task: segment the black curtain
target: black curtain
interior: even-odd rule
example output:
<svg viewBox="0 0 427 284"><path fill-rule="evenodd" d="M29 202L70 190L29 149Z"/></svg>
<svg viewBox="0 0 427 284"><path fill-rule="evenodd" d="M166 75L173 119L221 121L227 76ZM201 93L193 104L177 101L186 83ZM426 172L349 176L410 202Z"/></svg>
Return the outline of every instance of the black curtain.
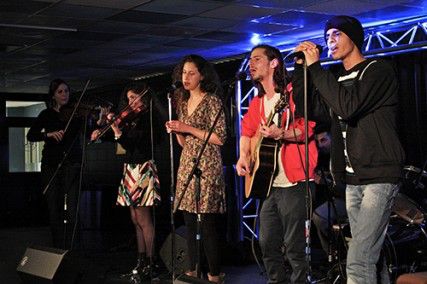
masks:
<svg viewBox="0 0 427 284"><path fill-rule="evenodd" d="M400 85L399 89L400 103L398 120L399 132L403 146L406 152L406 165L411 165L422 168L427 158L427 95L426 84L427 74L426 70L427 64L427 51L420 51L418 52L398 55L391 57L396 66Z"/></svg>

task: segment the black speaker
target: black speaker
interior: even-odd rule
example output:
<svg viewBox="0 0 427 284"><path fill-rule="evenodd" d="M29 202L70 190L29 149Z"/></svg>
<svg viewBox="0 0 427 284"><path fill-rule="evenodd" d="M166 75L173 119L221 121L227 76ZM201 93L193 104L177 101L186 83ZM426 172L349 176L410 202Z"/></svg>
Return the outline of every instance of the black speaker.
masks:
<svg viewBox="0 0 427 284"><path fill-rule="evenodd" d="M32 246L27 248L17 267L17 271L23 283L74 283L79 275L78 270L75 265L71 265L70 261L68 258L68 251L53 248Z"/></svg>
<svg viewBox="0 0 427 284"><path fill-rule="evenodd" d="M188 250L186 241L184 237L185 233L185 227L181 227L176 230L175 237L175 275L183 274L189 266ZM172 238L172 234L169 235L162 246L160 250L160 256L168 270L172 273L172 251L171 246Z"/></svg>
<svg viewBox="0 0 427 284"><path fill-rule="evenodd" d="M173 284L185 284L189 283L194 284L213 284L214 282L194 277L188 276L184 274L182 274L173 281Z"/></svg>

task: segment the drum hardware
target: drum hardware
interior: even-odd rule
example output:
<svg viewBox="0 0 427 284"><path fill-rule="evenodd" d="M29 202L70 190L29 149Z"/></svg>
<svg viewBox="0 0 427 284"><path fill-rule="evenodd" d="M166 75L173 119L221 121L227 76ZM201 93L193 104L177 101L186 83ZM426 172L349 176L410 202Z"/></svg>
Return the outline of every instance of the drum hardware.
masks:
<svg viewBox="0 0 427 284"><path fill-rule="evenodd" d="M411 199L404 194L399 192L397 196L396 196L394 204L392 210L394 212L401 218L406 221L410 224L414 224L419 225L423 223L425 218L425 214L424 214L416 203L416 202Z"/></svg>

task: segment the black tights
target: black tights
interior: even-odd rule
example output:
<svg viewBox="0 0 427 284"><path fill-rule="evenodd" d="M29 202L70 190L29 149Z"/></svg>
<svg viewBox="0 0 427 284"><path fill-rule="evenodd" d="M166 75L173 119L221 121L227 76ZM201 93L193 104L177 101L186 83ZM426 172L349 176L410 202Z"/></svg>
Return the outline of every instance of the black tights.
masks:
<svg viewBox="0 0 427 284"><path fill-rule="evenodd" d="M68 250L73 249L73 247L76 231L76 223L78 219L79 178L80 168L80 164L72 163L74 164L64 163L53 180L48 189L45 196L47 200L50 224L53 242L53 247ZM43 189L47 185L56 170L57 166L42 165L41 173ZM67 210L64 210L65 202L66 200ZM67 223L64 222L65 219Z"/></svg>
<svg viewBox="0 0 427 284"><path fill-rule="evenodd" d="M220 272L219 257L218 236L217 231L217 214L209 213L204 213L206 214L201 214L202 218L201 233L202 244L204 249L204 252L208 262L210 275L215 276L219 275ZM193 271L196 269L196 239L197 225L196 221L197 215L193 213L183 212L184 220L186 225L187 231L187 243L189 252L190 264L190 270Z"/></svg>

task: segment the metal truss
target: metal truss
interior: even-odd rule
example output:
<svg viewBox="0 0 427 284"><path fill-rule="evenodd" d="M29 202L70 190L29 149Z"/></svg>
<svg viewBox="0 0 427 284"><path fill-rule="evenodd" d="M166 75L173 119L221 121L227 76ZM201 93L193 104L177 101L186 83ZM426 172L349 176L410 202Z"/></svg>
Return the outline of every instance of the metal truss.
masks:
<svg viewBox="0 0 427 284"><path fill-rule="evenodd" d="M363 50L365 57L382 56L412 52L424 49L427 49L427 16L414 18L404 19L389 21L385 23L374 24L365 28L365 36ZM236 185L240 194L239 201L240 201L239 208L241 208L241 241L244 238L258 238L257 214L259 206L259 200L244 198L244 182L242 178L238 178ZM243 86L247 84L239 81L236 84L235 100L236 98L236 129L241 129L240 122L247 110L250 102L254 96L257 96L257 89L253 87ZM321 55L321 65L334 64L338 62L328 58L330 54L326 48ZM283 55L287 55L294 47L296 44L279 47ZM249 57L245 57L238 71L240 72L248 70ZM314 43L324 42L322 33L321 36L311 39ZM237 153L239 153L240 130L236 136ZM294 69L289 66L288 70Z"/></svg>

